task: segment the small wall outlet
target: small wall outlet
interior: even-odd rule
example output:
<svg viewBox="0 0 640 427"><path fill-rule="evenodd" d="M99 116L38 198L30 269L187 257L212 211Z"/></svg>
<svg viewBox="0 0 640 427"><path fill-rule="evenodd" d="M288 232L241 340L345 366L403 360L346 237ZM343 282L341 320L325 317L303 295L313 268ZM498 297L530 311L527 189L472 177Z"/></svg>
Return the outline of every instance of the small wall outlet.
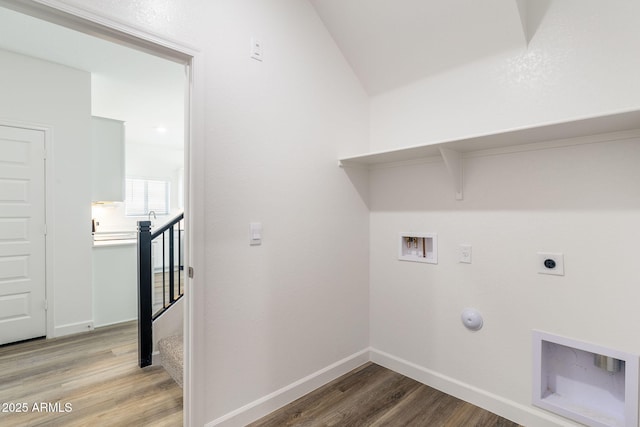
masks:
<svg viewBox="0 0 640 427"><path fill-rule="evenodd" d="M253 246L262 245L262 223L252 222L249 228L249 244Z"/></svg>
<svg viewBox="0 0 640 427"><path fill-rule="evenodd" d="M469 263L469 265L472 261L472 246L468 244L461 244L459 247L459 262L462 263Z"/></svg>
<svg viewBox="0 0 640 427"><path fill-rule="evenodd" d="M398 260L437 264L437 234L433 233L427 233L410 232L406 233L400 233L400 238L399 253Z"/></svg>
<svg viewBox="0 0 640 427"><path fill-rule="evenodd" d="M262 42L258 39L252 36L251 41L251 45L250 56L251 58L261 62L263 61L263 46Z"/></svg>
<svg viewBox="0 0 640 427"><path fill-rule="evenodd" d="M541 274L557 275L564 276L564 261L562 253L549 253L537 252L538 268L538 273Z"/></svg>

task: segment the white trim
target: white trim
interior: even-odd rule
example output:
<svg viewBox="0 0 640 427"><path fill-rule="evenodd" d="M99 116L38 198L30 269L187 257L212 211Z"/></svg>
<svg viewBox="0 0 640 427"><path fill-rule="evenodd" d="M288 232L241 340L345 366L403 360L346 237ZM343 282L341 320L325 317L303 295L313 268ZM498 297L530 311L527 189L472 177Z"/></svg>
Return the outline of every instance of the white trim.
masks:
<svg viewBox="0 0 640 427"><path fill-rule="evenodd" d="M138 320L137 316L135 317L123 320L119 320L107 323L97 325L93 324L95 328L101 328L115 325L119 325L124 323L136 321Z"/></svg>
<svg viewBox="0 0 640 427"><path fill-rule="evenodd" d="M184 337L185 359L183 375L184 426L203 425L205 421L205 377L202 373L206 368L205 329L204 314L206 309L203 305L205 288L202 274L206 266L205 253L205 200L205 131L204 127L205 119L205 60L202 54L194 54L190 62L185 68L188 77L186 83L185 97L187 97L187 116L188 126L185 126L185 141L191 141L184 147L185 163L185 192L184 196L185 210L185 265L189 271L194 271L193 277L186 276L186 298L184 312Z"/></svg>
<svg viewBox="0 0 640 427"><path fill-rule="evenodd" d="M368 362L369 358L369 349L365 349L328 366L272 393L250 403L210 422L204 427L225 426L223 427L243 426L256 420L276 410L333 380Z"/></svg>
<svg viewBox="0 0 640 427"><path fill-rule="evenodd" d="M58 337L91 331L95 328L92 320L88 320L86 321L80 322L58 326L54 330L53 337Z"/></svg>
<svg viewBox="0 0 640 427"><path fill-rule="evenodd" d="M145 29L133 26L129 23L120 21L113 17L104 16L100 12L74 6L59 0L32 0L28 2L21 0L0 0L0 6L8 8L28 15L109 41L121 44L179 63L187 64L198 51L194 48L177 41L169 39L163 35L155 34Z"/></svg>
<svg viewBox="0 0 640 427"><path fill-rule="evenodd" d="M498 395L489 392L400 358L376 349L370 348L370 361L427 385L513 421L521 425L543 427L567 426L568 424L563 420L529 406L523 405Z"/></svg>

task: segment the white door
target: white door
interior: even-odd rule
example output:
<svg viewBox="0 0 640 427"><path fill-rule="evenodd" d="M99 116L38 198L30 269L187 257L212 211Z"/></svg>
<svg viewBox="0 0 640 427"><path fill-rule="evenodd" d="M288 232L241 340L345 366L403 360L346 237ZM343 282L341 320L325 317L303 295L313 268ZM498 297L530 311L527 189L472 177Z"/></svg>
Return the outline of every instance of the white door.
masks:
<svg viewBox="0 0 640 427"><path fill-rule="evenodd" d="M45 194L44 131L28 129L0 125L0 344L3 344L46 335L45 288Z"/></svg>

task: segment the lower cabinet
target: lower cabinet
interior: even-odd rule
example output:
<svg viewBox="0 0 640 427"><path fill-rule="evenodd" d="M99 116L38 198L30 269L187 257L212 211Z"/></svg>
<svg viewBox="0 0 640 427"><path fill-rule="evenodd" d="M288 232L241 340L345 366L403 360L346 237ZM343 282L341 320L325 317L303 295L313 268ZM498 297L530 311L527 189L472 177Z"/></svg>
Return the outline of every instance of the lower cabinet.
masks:
<svg viewBox="0 0 640 427"><path fill-rule="evenodd" d="M135 240L133 243L116 245L93 246L93 303L94 323L96 327L103 326L137 319L137 257Z"/></svg>

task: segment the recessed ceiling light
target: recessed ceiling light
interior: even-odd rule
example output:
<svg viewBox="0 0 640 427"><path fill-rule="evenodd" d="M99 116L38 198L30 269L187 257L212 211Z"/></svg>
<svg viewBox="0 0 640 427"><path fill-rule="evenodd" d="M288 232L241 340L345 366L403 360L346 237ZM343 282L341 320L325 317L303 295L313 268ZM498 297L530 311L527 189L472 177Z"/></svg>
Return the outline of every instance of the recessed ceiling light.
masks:
<svg viewBox="0 0 640 427"><path fill-rule="evenodd" d="M158 126L154 129L159 133L165 133L167 132L167 128L163 126Z"/></svg>

